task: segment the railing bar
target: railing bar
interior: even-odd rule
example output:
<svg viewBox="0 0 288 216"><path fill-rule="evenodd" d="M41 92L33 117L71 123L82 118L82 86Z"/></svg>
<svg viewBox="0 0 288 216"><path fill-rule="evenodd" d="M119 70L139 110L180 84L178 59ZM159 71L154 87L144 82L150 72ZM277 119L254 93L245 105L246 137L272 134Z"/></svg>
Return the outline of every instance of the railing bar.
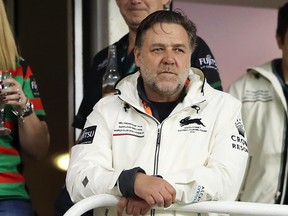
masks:
<svg viewBox="0 0 288 216"><path fill-rule="evenodd" d="M185 211L201 213L216 213L237 214L253 216L288 216L288 205L267 204L244 202L220 201L208 201L187 205L182 205L174 204L168 208L166 208L170 210ZM73 206L66 212L64 216L79 216L88 211L92 209L107 206L116 206L119 200L119 197L106 194L101 195L95 195L80 201ZM158 209L164 209L162 208L155 208Z"/></svg>
<svg viewBox="0 0 288 216"><path fill-rule="evenodd" d="M77 203L70 208L64 215L65 216L80 216L86 212L92 209L107 206L116 206L119 200L119 197L111 195L103 194L101 195L95 195L82 200Z"/></svg>

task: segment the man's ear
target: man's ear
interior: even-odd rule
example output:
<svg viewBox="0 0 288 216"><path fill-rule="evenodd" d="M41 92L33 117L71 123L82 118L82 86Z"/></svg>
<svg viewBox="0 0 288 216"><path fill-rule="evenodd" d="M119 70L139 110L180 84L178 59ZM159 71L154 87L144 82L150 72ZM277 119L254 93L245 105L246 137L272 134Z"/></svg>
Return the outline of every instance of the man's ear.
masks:
<svg viewBox="0 0 288 216"><path fill-rule="evenodd" d="M276 35L276 38L279 49L283 49L283 44L284 46L283 42L284 43L283 39L278 35Z"/></svg>
<svg viewBox="0 0 288 216"><path fill-rule="evenodd" d="M163 5L164 9L168 9L170 4L172 1L173 0L162 0Z"/></svg>
<svg viewBox="0 0 288 216"><path fill-rule="evenodd" d="M134 51L135 65L138 67L140 67L140 48L136 47L135 46Z"/></svg>

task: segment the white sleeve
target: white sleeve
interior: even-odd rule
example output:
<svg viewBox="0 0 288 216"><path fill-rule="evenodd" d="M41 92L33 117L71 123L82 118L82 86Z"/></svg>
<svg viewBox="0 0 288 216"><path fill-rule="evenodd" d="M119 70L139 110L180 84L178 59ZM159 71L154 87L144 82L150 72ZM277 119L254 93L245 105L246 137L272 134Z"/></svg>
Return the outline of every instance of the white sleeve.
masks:
<svg viewBox="0 0 288 216"><path fill-rule="evenodd" d="M96 105L91 113L88 117L84 128L79 140L79 144L72 147L70 160L66 178L66 183L67 189L71 197L72 201L76 202L91 195L107 193L108 194L121 195L117 187L117 180L122 170L115 170L112 166L111 137L112 133L108 127L101 114L101 107Z"/></svg>

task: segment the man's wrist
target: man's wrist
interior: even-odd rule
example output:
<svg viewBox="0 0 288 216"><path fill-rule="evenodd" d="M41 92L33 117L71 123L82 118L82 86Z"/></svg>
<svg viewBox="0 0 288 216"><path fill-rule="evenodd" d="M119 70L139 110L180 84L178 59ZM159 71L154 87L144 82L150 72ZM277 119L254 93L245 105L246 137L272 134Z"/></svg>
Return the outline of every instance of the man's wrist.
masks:
<svg viewBox="0 0 288 216"><path fill-rule="evenodd" d="M129 170L123 170L118 179L119 187L120 191L124 197L128 197L132 198L137 197L134 191L134 185L135 177L139 172L145 174L145 172L142 168L138 167L136 167Z"/></svg>

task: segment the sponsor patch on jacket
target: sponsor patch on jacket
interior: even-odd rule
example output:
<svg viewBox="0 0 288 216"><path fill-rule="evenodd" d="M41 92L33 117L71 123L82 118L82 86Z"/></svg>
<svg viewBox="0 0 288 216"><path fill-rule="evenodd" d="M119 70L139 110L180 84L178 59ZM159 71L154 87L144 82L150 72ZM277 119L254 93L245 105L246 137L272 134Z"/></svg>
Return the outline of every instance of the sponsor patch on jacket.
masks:
<svg viewBox="0 0 288 216"><path fill-rule="evenodd" d="M218 70L217 63L216 65L216 61L213 57L212 59L212 56L208 54L206 57L200 58L199 59L200 69L213 69Z"/></svg>
<svg viewBox="0 0 288 216"><path fill-rule="evenodd" d="M34 77L35 76L30 76L30 86L32 90L33 96L35 97L39 97L40 95L37 85L36 80Z"/></svg>
<svg viewBox="0 0 288 216"><path fill-rule="evenodd" d="M200 132L207 132L207 130L205 124L203 122L202 118L192 118L189 116L184 118L179 121L181 129L178 130L178 132L183 132L187 131L191 133Z"/></svg>
<svg viewBox="0 0 288 216"><path fill-rule="evenodd" d="M113 136L133 136L141 138L145 137L144 136L144 132L143 127L144 126L135 124L128 122L118 122L118 124L116 128L114 129Z"/></svg>
<svg viewBox="0 0 288 216"><path fill-rule="evenodd" d="M84 129L81 134L79 138L79 144L91 144L93 141L96 131L97 126L95 125L96 126L91 126Z"/></svg>
<svg viewBox="0 0 288 216"><path fill-rule="evenodd" d="M196 194L195 195L192 203L195 203L200 201L205 191L205 187L200 185L197 187Z"/></svg>
<svg viewBox="0 0 288 216"><path fill-rule="evenodd" d="M237 119L235 125L236 129L237 128L239 135L243 136L244 138L245 136L245 132L243 124L241 120L242 119Z"/></svg>

